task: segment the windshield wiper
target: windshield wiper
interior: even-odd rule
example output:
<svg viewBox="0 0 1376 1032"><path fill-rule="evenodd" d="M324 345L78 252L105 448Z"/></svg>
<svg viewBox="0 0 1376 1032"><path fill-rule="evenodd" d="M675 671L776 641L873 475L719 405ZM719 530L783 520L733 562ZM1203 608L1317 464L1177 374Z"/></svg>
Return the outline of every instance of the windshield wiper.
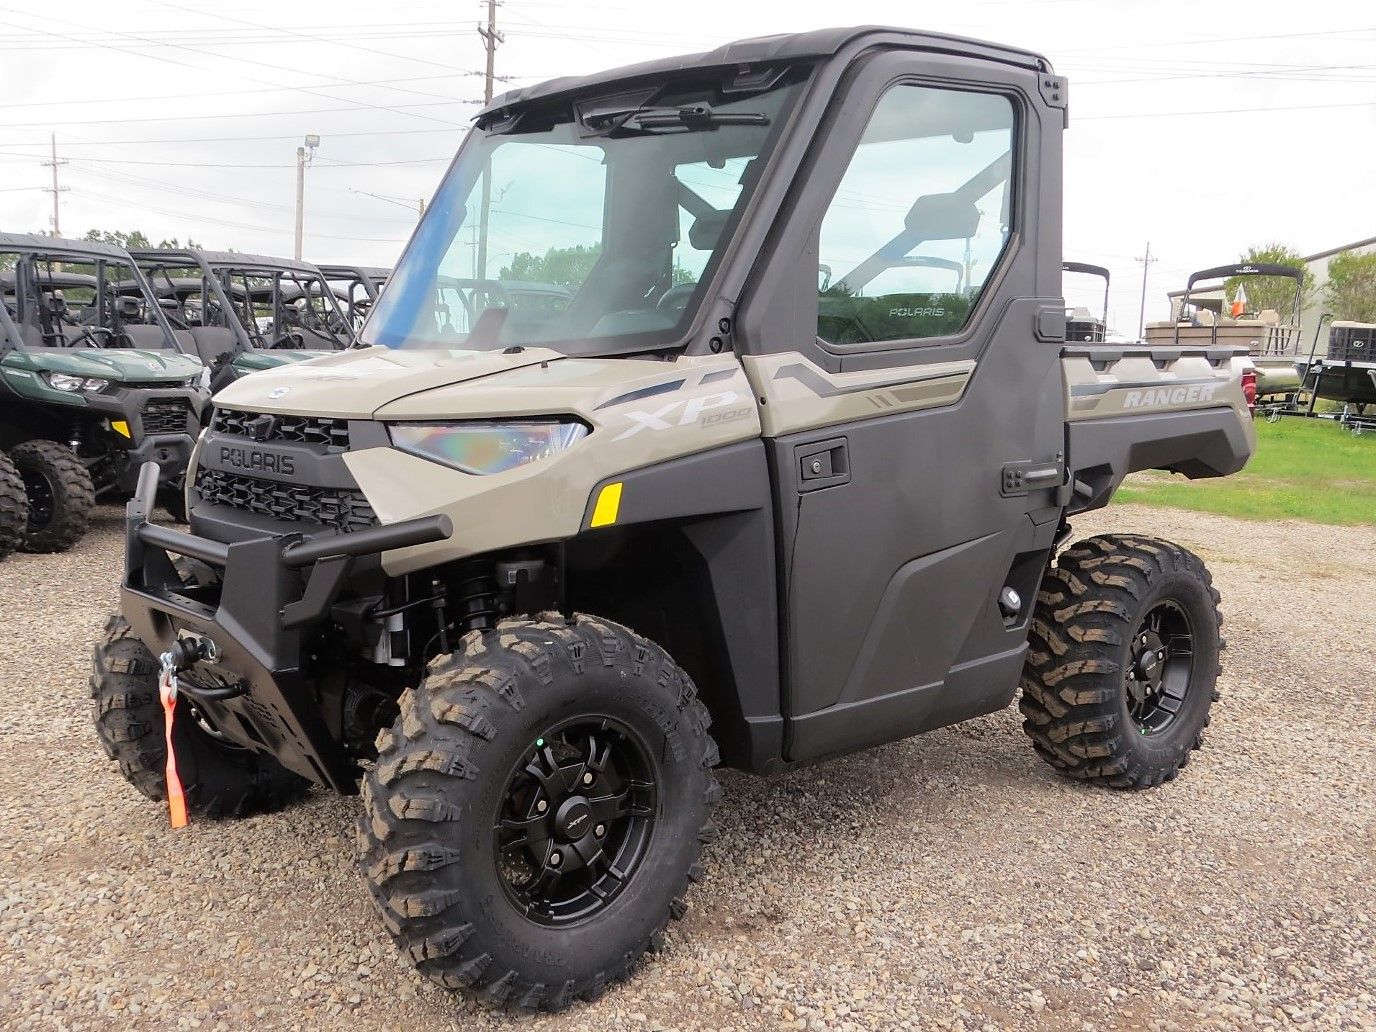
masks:
<svg viewBox="0 0 1376 1032"><path fill-rule="evenodd" d="M674 108L668 107L647 109L636 112L626 121L635 123L637 127L645 129L681 127L691 130L703 130L725 125L749 125L762 126L770 124L768 117L760 112L717 112L705 103Z"/></svg>
<svg viewBox="0 0 1376 1032"><path fill-rule="evenodd" d="M624 127L646 131L662 129L683 129L689 131L704 131L727 125L766 126L770 120L763 112L716 111L704 103L684 106L641 107L586 112L581 121L597 135L608 135Z"/></svg>

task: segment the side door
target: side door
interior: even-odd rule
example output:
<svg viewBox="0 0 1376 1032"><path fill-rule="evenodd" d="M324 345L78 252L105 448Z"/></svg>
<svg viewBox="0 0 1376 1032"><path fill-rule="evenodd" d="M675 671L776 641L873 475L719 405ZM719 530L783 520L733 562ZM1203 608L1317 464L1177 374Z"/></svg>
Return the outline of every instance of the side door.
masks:
<svg viewBox="0 0 1376 1032"><path fill-rule="evenodd" d="M897 738L1002 707L1012 699L1025 651L1030 608L1056 532L1063 481L1063 406L1059 356L1065 318L1060 293L1060 137L1064 115L1042 98L1035 69L946 55L889 50L858 60L828 110L774 240L760 295L743 299L743 358L760 402L779 516L786 760L795 762Z"/></svg>

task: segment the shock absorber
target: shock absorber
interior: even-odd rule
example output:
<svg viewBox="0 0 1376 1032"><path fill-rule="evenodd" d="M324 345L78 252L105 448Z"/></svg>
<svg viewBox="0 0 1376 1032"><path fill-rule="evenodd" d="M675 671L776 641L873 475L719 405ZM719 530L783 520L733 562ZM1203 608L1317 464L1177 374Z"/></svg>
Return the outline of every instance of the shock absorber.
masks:
<svg viewBox="0 0 1376 1032"><path fill-rule="evenodd" d="M497 611L497 587L488 564L480 562L467 564L461 569L455 592L455 623L461 632L492 628Z"/></svg>

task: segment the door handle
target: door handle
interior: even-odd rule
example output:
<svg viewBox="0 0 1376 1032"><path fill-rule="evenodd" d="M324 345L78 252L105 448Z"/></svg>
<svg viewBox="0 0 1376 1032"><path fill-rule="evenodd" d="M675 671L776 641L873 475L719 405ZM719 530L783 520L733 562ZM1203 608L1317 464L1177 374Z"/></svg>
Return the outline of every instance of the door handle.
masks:
<svg viewBox="0 0 1376 1032"><path fill-rule="evenodd" d="M1034 491L1061 486L1064 479L1064 465L1060 459L1039 461L1031 460L1004 464L1001 473L1001 494L1006 497L1022 496Z"/></svg>
<svg viewBox="0 0 1376 1032"><path fill-rule="evenodd" d="M795 446L798 491L803 493L848 483L850 479L850 468L847 438L841 437Z"/></svg>

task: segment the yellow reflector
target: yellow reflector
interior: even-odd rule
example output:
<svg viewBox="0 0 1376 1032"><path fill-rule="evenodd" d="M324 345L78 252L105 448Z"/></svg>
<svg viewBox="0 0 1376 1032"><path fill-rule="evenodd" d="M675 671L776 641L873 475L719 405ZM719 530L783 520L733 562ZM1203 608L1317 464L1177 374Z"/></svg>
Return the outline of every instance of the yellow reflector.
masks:
<svg viewBox="0 0 1376 1032"><path fill-rule="evenodd" d="M621 481L606 485L601 489L595 506L590 525L593 528L612 525L617 521L623 485Z"/></svg>
<svg viewBox="0 0 1376 1032"><path fill-rule="evenodd" d="M113 430L119 434L127 438L131 438L131 434L127 422L123 420L112 420L110 425Z"/></svg>

